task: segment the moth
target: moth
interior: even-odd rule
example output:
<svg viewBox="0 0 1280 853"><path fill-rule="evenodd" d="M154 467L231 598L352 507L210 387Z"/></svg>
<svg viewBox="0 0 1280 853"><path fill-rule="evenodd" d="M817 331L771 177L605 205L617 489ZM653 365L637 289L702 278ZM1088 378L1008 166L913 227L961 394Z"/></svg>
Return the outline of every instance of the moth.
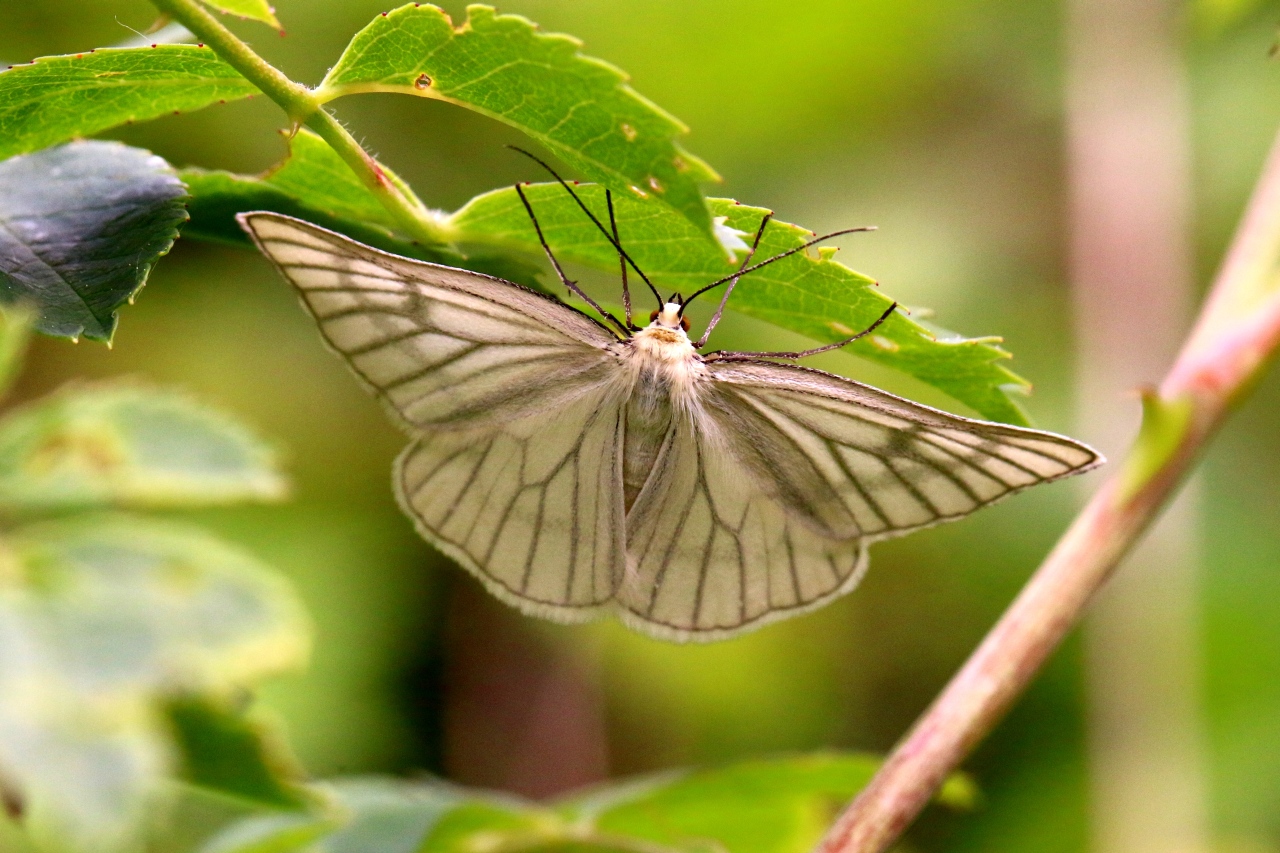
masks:
<svg viewBox="0 0 1280 853"><path fill-rule="evenodd" d="M488 275L391 255L295 218L266 212L240 214L240 224L296 290L327 341L413 438L395 463L394 486L400 505L423 537L478 578L495 596L529 614L565 622L615 614L633 629L667 640L716 640L819 607L855 587L867 567L869 544L963 516L1022 489L1090 469L1103 461L1096 450L1061 435L956 416L835 375L787 362L861 338L889 316L846 341L803 352L701 352L739 277L776 258L748 266L769 219L761 223L750 252L732 277L706 286L728 285L713 319L700 339L691 341L683 311L693 297L663 299L648 280L659 306L643 328L633 323L626 268L642 274L619 244L610 195L611 233L579 202L618 250L622 267L625 322L609 314L566 277L542 239L561 281L599 313L598 319L552 297Z"/></svg>

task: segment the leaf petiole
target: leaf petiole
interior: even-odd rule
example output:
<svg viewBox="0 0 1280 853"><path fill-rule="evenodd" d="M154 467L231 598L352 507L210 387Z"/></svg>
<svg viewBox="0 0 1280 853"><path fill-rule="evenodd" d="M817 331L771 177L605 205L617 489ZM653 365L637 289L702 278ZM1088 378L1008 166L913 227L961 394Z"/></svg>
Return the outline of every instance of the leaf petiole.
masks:
<svg viewBox="0 0 1280 853"><path fill-rule="evenodd" d="M432 213L404 184L392 180L377 162L333 116L322 108L320 99L312 89L294 81L255 52L195 0L153 0L153 5L187 28L283 109L295 127L305 124L325 140L412 238L430 244L447 244L454 235L442 216Z"/></svg>

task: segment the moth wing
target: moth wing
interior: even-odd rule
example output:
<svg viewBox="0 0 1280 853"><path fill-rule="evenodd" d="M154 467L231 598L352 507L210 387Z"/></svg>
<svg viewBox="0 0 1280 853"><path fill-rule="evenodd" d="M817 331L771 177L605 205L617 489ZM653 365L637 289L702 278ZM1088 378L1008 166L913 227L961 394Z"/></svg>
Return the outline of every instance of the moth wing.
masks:
<svg viewBox="0 0 1280 853"><path fill-rule="evenodd" d="M712 361L707 364L715 391L707 396L707 412L733 453L742 458L765 489L794 514L806 518L814 530L836 538L886 538L961 517L1025 488L1088 470L1103 462L1101 455L1080 441L1047 432L958 417L822 371L763 361Z"/></svg>
<svg viewBox="0 0 1280 853"><path fill-rule="evenodd" d="M627 620L643 631L676 639L716 639L818 606L854 588L866 566L869 543L959 517L1024 488L1089 469L1103 460L1092 448L1060 435L956 417L820 371L769 362L711 361L706 363L712 381L703 387L697 407L668 433L651 477L637 497L627 520L627 572L617 595Z"/></svg>
<svg viewBox="0 0 1280 853"><path fill-rule="evenodd" d="M617 394L610 386L597 386L555 409L494 426L466 430L430 431L406 448L398 460L394 477L398 500L424 537L480 579L495 596L534 615L570 622L592 618L607 610L623 568L625 516L622 485L623 407Z"/></svg>
<svg viewBox="0 0 1280 853"><path fill-rule="evenodd" d="M540 294L485 275L386 254L300 220L269 213L249 213L239 219L261 249L296 288L330 346L342 355L365 385L386 403L417 437L398 458L395 475L397 496L423 536L483 581L498 597L537 615L565 620L589 618L610 598L622 567L624 518L616 336L584 314Z"/></svg>
<svg viewBox="0 0 1280 853"><path fill-rule="evenodd" d="M385 253L300 220L272 213L248 213L238 218L261 250L297 289L306 308L314 316L327 343L342 355L363 383L414 431L432 427L455 429L492 424L559 407L582 386L607 381L617 372L616 336L586 315L551 298L506 281L470 271L408 259Z"/></svg>
<svg viewBox="0 0 1280 853"><path fill-rule="evenodd" d="M617 597L621 618L634 628L664 639L707 641L726 638L748 628L814 608L854 588L868 564L864 542L858 539L839 540L817 535L804 519L787 512L761 485L741 458L729 451L707 423L682 418L667 434L651 474L627 516L627 566Z"/></svg>

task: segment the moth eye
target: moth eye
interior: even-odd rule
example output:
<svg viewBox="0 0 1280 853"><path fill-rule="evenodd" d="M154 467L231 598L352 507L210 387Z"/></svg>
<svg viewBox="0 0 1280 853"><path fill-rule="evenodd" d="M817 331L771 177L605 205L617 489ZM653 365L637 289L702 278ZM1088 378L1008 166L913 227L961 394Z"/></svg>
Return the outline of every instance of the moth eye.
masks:
<svg viewBox="0 0 1280 853"><path fill-rule="evenodd" d="M690 330L690 325L689 320L685 317L681 317L681 326L684 331L687 332Z"/></svg>
<svg viewBox="0 0 1280 853"><path fill-rule="evenodd" d="M656 321L658 317L660 312L657 310L653 310L650 315L650 322Z"/></svg>

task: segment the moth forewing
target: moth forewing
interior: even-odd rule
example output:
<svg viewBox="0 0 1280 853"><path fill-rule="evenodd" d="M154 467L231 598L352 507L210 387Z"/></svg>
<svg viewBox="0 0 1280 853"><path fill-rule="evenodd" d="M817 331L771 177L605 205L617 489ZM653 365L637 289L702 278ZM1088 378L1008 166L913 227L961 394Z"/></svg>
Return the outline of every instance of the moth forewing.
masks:
<svg viewBox="0 0 1280 853"><path fill-rule="evenodd" d="M300 220L271 213L240 214L240 222L285 278L295 286L329 346L341 354L364 384L387 404L411 431L427 427L448 429L507 419L550 408L594 382L607 382L618 360L607 352L618 340L607 328L569 306L518 285L478 273L389 255Z"/></svg>
<svg viewBox="0 0 1280 853"><path fill-rule="evenodd" d="M1104 461L1101 455L1083 443L1051 433L959 417L838 376L803 367L763 361L706 364L713 380L762 414L772 426L806 455L855 518L876 520L862 525L862 536L872 541L959 517L1027 487L1091 469Z"/></svg>
<svg viewBox="0 0 1280 853"><path fill-rule="evenodd" d="M240 223L300 295L324 337L415 437L396 465L396 496L423 536L481 580L496 596L530 614L571 622L613 611L635 629L669 640L715 640L817 607L854 587L866 567L868 544L964 515L1029 486L1086 470L1103 461L1090 447L1060 435L957 417L830 374L735 353L729 358L701 357L686 335L682 301L667 301L647 328L623 334L559 301L490 276L390 255L299 220L268 212L241 214Z"/></svg>

